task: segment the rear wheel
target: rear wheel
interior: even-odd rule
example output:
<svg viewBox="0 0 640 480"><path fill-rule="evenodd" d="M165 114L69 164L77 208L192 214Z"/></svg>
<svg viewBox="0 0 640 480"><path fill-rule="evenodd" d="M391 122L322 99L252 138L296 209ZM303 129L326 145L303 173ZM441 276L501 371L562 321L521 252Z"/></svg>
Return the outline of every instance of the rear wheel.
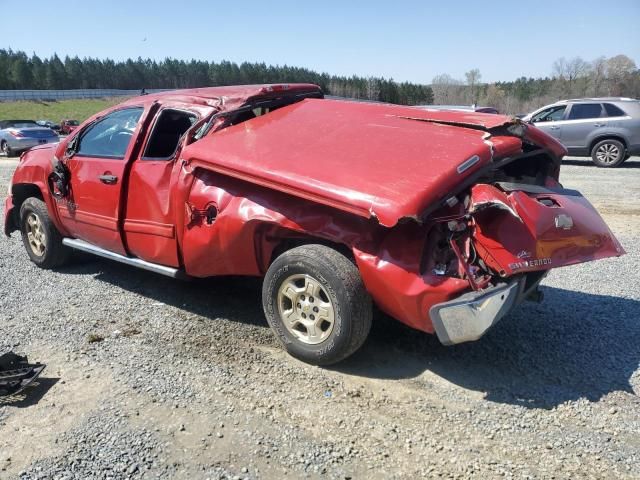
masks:
<svg viewBox="0 0 640 480"><path fill-rule="evenodd" d="M262 294L266 318L280 341L291 355L305 362L318 365L329 365L340 361L352 354L362 346L370 331L372 318L372 301L365 289L357 267L338 251L323 245L306 245L286 251L274 261L266 273Z"/></svg>
<svg viewBox="0 0 640 480"><path fill-rule="evenodd" d="M617 167L625 161L626 157L626 149L623 143L614 139L606 139L595 144L591 152L592 160L598 167L607 168Z"/></svg>
<svg viewBox="0 0 640 480"><path fill-rule="evenodd" d="M62 236L56 228L49 217L46 205L42 200L32 197L24 201L20 210L20 227L23 243L32 262L41 268L50 269L61 266L69 260L70 250L62 244Z"/></svg>

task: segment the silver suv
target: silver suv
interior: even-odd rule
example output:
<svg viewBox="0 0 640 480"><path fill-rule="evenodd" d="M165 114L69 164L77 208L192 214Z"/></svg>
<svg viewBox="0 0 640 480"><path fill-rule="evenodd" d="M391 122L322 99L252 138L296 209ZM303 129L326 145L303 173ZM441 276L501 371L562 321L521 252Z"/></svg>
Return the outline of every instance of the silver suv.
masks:
<svg viewBox="0 0 640 480"><path fill-rule="evenodd" d="M600 167L616 167L623 163L629 156L640 154L640 101L627 98L585 98L560 101L537 110L524 117L523 121L531 122L560 141L567 149L570 155L583 156L591 156L593 162Z"/></svg>

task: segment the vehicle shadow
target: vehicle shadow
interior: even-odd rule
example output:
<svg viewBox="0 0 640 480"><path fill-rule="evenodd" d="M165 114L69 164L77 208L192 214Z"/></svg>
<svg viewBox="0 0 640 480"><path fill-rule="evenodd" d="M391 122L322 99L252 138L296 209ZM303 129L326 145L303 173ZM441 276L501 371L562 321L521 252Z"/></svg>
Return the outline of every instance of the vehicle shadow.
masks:
<svg viewBox="0 0 640 480"><path fill-rule="evenodd" d="M562 165L568 165L588 167L599 168L592 162L590 158L586 157L582 158L576 158L574 157L570 159L562 159ZM614 168L621 169L629 169L640 168L640 164L639 157L632 157L624 162L619 166Z"/></svg>
<svg viewBox="0 0 640 480"><path fill-rule="evenodd" d="M80 254L72 264L60 270L66 274L91 275L96 279L164 304L175 307L189 313L213 320L219 318L224 318L255 326L268 327L262 310L261 291L262 279L252 277L215 277L203 279L178 280L86 254Z"/></svg>
<svg viewBox="0 0 640 480"><path fill-rule="evenodd" d="M552 408L564 402L584 398L593 402L614 391L634 392L629 381L640 365L640 302L623 298L589 294L549 287L542 287L546 297L543 304L523 303L479 341L450 347L443 347L434 336L414 331L392 320L379 321L365 347L351 358L334 368L338 371L370 378L398 379L419 377L424 371L430 371L448 381L467 389L484 392L487 400L536 408Z"/></svg>
<svg viewBox="0 0 640 480"><path fill-rule="evenodd" d="M376 379L417 379L427 370L463 388L484 392L487 400L536 408L551 408L564 402L581 398L595 401L613 391L633 392L630 381L640 362L640 301L611 296L597 295L543 286L545 301L541 304L523 303L478 341L450 347L443 347L435 336L411 329L379 312L375 316L371 335L361 350L345 361L330 368L336 372ZM268 328L261 306L261 278L225 277L188 281L179 281L100 259L93 259L65 268L65 274L91 274L97 279L212 321L223 318L236 322Z"/></svg>

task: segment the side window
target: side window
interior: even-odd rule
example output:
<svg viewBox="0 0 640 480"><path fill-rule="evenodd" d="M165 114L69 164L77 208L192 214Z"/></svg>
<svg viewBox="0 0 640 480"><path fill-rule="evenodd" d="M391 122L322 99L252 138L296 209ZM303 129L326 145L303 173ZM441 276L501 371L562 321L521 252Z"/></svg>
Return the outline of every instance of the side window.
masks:
<svg viewBox="0 0 640 480"><path fill-rule="evenodd" d="M533 116L531 120L534 123L539 122L558 121L562 120L566 107L565 105L551 107L540 112Z"/></svg>
<svg viewBox="0 0 640 480"><path fill-rule="evenodd" d="M611 117L615 117L626 116L626 113L621 109L615 105L610 103L606 103L604 104L603 104L606 112L606 116Z"/></svg>
<svg viewBox="0 0 640 480"><path fill-rule="evenodd" d="M602 113L602 105L598 103L599 104L573 104L571 110L569 114L568 120L591 119L600 117Z"/></svg>
<svg viewBox="0 0 640 480"><path fill-rule="evenodd" d="M76 150L76 155L90 157L123 158L131 141L135 129L143 111L142 107L135 107L116 111L109 114L83 132L79 140L79 144Z"/></svg>
<svg viewBox="0 0 640 480"><path fill-rule="evenodd" d="M170 109L166 109L161 111L157 119L144 152L143 159L169 159L173 158L178 146L180 140L186 131L196 122L197 118L196 114Z"/></svg>

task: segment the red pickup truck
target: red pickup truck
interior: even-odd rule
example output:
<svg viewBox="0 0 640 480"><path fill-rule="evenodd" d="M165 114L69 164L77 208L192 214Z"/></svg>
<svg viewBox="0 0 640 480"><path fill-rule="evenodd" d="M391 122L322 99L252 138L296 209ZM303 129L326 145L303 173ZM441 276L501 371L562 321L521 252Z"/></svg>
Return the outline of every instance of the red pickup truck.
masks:
<svg viewBox="0 0 640 480"><path fill-rule="evenodd" d="M567 152L558 142L534 127L505 116L324 99L318 86L302 84L205 88L161 93L130 99L87 120L58 145L33 148L23 156L14 175L5 207L5 233L20 230L29 259L42 268L61 267L73 248L173 277L263 276L263 306L267 320L286 349L297 358L316 364L331 364L349 356L364 343L371 325L373 304L413 328L435 334L446 345L476 340L523 299L542 299L537 286L549 269L624 254L623 248L588 201L579 192L563 188L559 181L560 158Z"/></svg>

